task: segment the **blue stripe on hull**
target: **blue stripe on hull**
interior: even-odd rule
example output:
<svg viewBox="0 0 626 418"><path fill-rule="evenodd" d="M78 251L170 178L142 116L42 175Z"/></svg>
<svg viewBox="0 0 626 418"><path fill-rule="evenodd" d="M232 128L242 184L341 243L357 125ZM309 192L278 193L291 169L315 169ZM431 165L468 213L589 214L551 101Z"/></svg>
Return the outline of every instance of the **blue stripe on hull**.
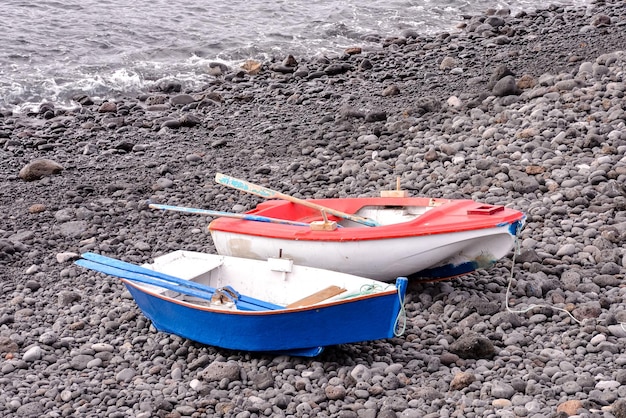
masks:
<svg viewBox="0 0 626 418"><path fill-rule="evenodd" d="M140 308L158 330L175 334L202 343L229 349L252 351L287 351L347 343L381 339L393 337L395 320L400 310L400 299L397 293L389 294L312 309L258 313L254 312L237 313L221 312L213 310L200 310L146 293L135 287L127 284L129 290Z"/></svg>
<svg viewBox="0 0 626 418"><path fill-rule="evenodd" d="M487 268L483 265L479 266L477 262L472 261L470 262L466 262L459 264L450 264L434 268L421 271L410 276L411 280L419 281L420 278L428 280L437 280L455 277L471 273L480 268Z"/></svg>

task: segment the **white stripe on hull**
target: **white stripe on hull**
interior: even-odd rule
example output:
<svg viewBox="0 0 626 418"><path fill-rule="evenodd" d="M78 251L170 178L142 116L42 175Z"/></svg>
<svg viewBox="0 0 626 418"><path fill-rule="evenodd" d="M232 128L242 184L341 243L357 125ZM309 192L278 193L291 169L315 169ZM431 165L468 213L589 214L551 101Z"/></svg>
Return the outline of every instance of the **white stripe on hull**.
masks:
<svg viewBox="0 0 626 418"><path fill-rule="evenodd" d="M401 238L336 242L285 240L219 231L211 231L218 254L264 260L270 257L292 258L295 263L372 278L377 280L390 281L400 276L407 276L423 270L451 264L456 265L472 262L487 266L506 255L512 248L515 237L510 234L508 224L499 227L443 234Z"/></svg>

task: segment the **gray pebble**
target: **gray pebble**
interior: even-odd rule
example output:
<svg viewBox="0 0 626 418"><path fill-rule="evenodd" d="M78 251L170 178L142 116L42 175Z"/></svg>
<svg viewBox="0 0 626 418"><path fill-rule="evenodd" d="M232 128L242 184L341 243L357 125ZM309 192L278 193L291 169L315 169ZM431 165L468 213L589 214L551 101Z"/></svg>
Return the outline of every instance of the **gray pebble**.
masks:
<svg viewBox="0 0 626 418"><path fill-rule="evenodd" d="M38 346L34 346L30 348L23 354L23 355L22 359L27 362L33 362L38 360L42 358L43 354L43 350Z"/></svg>
<svg viewBox="0 0 626 418"><path fill-rule="evenodd" d="M553 416L562 398L582 403L581 416L617 415L624 391L624 291L626 214L626 120L623 106L626 47L622 31L626 16L620 2L609 0L586 7L547 7L514 15L504 10L464 18L460 30L431 37L412 29L397 37L366 36L385 47L366 49L355 55L280 58L261 65L257 74L216 64L207 70L217 79L195 92L175 80L162 80L141 97L111 100L82 97L80 113L43 105L41 114L0 116L0 173L4 181L0 235L1 304L0 309L0 416L27 416L233 416L442 417ZM147 210L150 201L236 212L249 211L264 200L218 186L212 180L217 169L301 197L372 196L394 187L397 176L412 196L463 198L524 210L528 219L519 234L520 252L476 273L441 283L411 283L406 302L407 330L402 337L330 347L314 359L225 350L200 344L155 329L117 279L86 272L71 263L78 253L93 251L140 264L180 248L214 252L204 218ZM40 152L65 168L21 178L18 171ZM551 305L572 313L581 324ZM581 47L579 32L584 32L586 47ZM594 24L593 16L610 17Z"/></svg>

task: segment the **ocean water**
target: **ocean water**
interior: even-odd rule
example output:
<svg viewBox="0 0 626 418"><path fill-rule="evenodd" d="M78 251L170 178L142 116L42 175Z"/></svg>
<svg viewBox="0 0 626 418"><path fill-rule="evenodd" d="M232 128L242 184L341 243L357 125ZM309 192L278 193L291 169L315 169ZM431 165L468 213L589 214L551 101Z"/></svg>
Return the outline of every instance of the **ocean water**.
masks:
<svg viewBox="0 0 626 418"><path fill-rule="evenodd" d="M395 36L405 29L412 29L422 33L435 33L445 30L453 30L463 14L478 14L489 8L510 8L513 13L545 7L547 3L539 0L279 0L268 1L258 0L37 0L2 0L2 29L0 33L0 110L21 110L35 108L43 102L52 102L59 106L72 106L72 97L79 94L95 97L112 97L136 94L158 80L175 78L189 87L197 87L212 79L207 73L207 63L218 61L233 65L249 59L263 60L273 57L281 59L290 53L296 57L339 53L348 46L369 46L361 39L366 35ZM547 4L578 6L587 4L588 0L554 0Z"/></svg>

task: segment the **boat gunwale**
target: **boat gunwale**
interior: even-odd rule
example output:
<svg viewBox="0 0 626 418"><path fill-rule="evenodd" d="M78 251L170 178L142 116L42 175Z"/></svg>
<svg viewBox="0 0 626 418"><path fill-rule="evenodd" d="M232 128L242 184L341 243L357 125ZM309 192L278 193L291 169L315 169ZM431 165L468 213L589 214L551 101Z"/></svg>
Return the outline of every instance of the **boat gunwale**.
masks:
<svg viewBox="0 0 626 418"><path fill-rule="evenodd" d="M133 287L141 292L168 302L194 309L213 313L229 315L260 316L283 314L289 314L306 311L358 302L367 299L398 294L398 288L394 283L380 282L382 284L394 287L391 289L386 289L372 293L364 294L344 299L339 299L327 302L323 301L315 304L290 308L285 308L270 310L249 311L234 309L222 309L209 306L200 305L195 303L177 299L145 288L145 286L128 279L120 278L123 283ZM141 305L137 306L141 309Z"/></svg>
<svg viewBox="0 0 626 418"><path fill-rule="evenodd" d="M491 225L487 225L480 227L475 227L460 228L450 231L432 232L428 231L424 232L410 230L406 232L407 223L402 223L377 227L353 228L339 228L333 231L316 231L304 226L298 226L278 225L265 229L258 228L254 221L238 220L222 218L230 225L232 220L236 228L215 227L215 223L218 219L211 222L208 227L210 233L226 233L275 239L326 242L339 242L389 240L409 238L418 238L439 235L444 235L492 229L510 229L511 226L524 221L525 215L521 214L518 218L510 221L500 221ZM396 233L388 233L383 235L379 229L386 228L384 232L396 231ZM378 228L378 234L370 234L373 228ZM297 231L292 228L297 228L305 231ZM511 236L515 234L508 232ZM289 230L283 227L288 226Z"/></svg>
<svg viewBox="0 0 626 418"><path fill-rule="evenodd" d="M303 226L276 224L270 228L257 222L239 219L217 218L208 224L209 232L224 232L263 237L293 240L341 242L346 241L375 240L426 236L504 227L523 221L527 217L523 212L500 205L485 204L468 199L437 199L434 206L426 212L409 221L373 227L362 226L338 228L332 231L322 230L313 230L309 227ZM329 200L340 200L359 207L355 210L349 210L355 213L367 206L425 206L430 199L419 197L397 198L365 197L366 198L310 199L314 203L328 204ZM439 216L446 217L446 214L470 205L504 207L505 211L487 215L477 214L465 215L460 222L442 224L428 223ZM275 211L295 203L278 200L270 200L260 204L254 209L244 213L278 217ZM338 221L340 218L328 216L329 219ZM419 205L414 203L423 202Z"/></svg>

